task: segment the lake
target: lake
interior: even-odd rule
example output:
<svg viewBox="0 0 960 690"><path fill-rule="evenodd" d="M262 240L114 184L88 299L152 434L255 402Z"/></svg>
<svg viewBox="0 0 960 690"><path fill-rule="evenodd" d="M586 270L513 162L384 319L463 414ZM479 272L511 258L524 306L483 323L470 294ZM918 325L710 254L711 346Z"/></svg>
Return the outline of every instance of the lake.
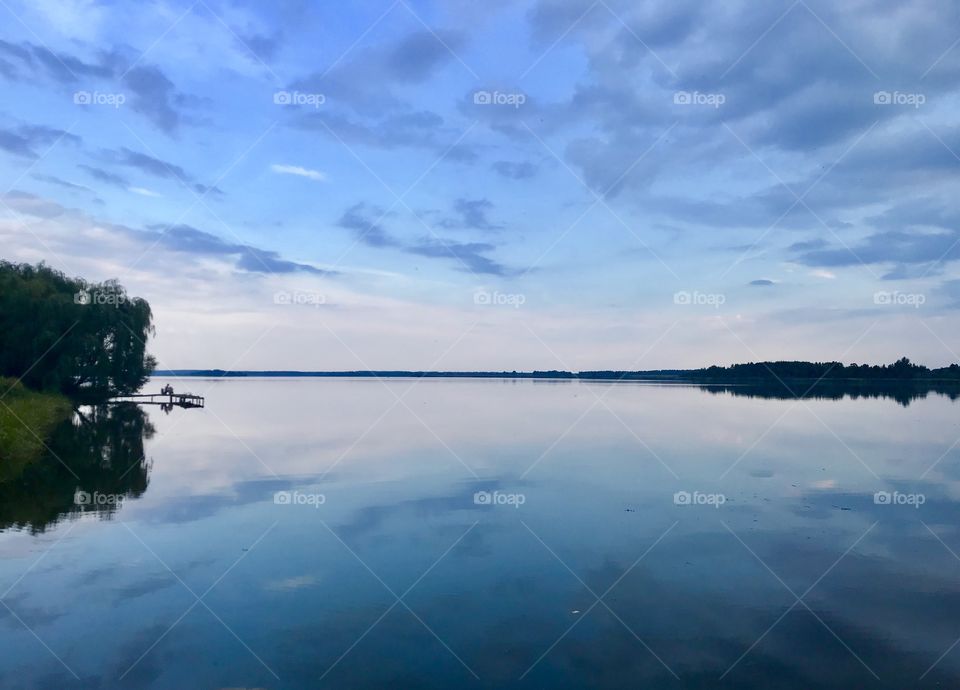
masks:
<svg viewBox="0 0 960 690"><path fill-rule="evenodd" d="M783 400L685 385L534 380L292 379L154 380L147 391L168 383L206 396L206 409L162 411L157 407L90 410L50 441L53 456L0 485L0 688L544 688L548 687L779 688L957 687L960 682L960 403L943 396Z"/></svg>

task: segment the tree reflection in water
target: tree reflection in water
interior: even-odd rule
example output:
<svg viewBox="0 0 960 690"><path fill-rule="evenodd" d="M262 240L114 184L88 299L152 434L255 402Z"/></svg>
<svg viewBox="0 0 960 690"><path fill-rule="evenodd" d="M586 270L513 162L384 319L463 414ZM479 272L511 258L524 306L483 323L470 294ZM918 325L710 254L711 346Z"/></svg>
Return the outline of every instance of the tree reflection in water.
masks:
<svg viewBox="0 0 960 690"><path fill-rule="evenodd" d="M906 408L914 401L922 400L931 395L941 395L955 401L960 398L960 386L956 382L916 381L874 381L832 380L814 381L785 379L787 380L758 382L752 381L728 383L720 382L696 382L701 389L713 394L726 394L758 398L791 400L796 399L814 400L869 399L891 399Z"/></svg>
<svg viewBox="0 0 960 690"><path fill-rule="evenodd" d="M47 442L48 451L42 457L27 465L19 475L0 480L0 530L12 527L38 533L69 515L81 512L94 512L107 520L118 510L123 500L141 496L148 486L150 465L144 454L144 440L152 437L155 431L146 413L137 405L124 403L80 408L67 420L57 427Z"/></svg>

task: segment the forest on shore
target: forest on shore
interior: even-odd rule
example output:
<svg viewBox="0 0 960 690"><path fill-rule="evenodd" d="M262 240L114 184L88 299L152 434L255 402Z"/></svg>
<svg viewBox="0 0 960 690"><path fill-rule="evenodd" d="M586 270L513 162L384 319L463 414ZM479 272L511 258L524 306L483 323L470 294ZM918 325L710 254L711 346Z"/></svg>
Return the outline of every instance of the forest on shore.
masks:
<svg viewBox="0 0 960 690"><path fill-rule="evenodd" d="M152 314L149 304L141 298L131 297L117 281L91 283L81 278L71 278L42 264L36 266L0 261L0 375L18 380L28 388L96 401L117 395L133 393L143 386L156 366L155 359L146 352L147 340L153 333Z"/></svg>
<svg viewBox="0 0 960 690"><path fill-rule="evenodd" d="M151 307L145 300L130 296L116 280L97 283L69 277L42 264L36 266L0 261L0 462L0 481L18 475L29 462L50 451L48 441L60 426L69 425L77 404L99 404L116 395L133 393L142 387L156 367L155 359L146 352L146 341L153 332Z"/></svg>

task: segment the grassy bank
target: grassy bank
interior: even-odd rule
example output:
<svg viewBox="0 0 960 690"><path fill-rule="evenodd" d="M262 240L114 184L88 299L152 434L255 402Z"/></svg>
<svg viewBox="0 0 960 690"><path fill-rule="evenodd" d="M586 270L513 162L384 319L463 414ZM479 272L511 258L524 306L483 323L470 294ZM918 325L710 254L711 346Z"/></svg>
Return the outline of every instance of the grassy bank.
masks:
<svg viewBox="0 0 960 690"><path fill-rule="evenodd" d="M28 389L13 379L0 377L0 445L0 482L18 475L26 464L39 457L44 449L44 442L58 423L67 418L73 408L69 399L59 394L37 392Z"/></svg>

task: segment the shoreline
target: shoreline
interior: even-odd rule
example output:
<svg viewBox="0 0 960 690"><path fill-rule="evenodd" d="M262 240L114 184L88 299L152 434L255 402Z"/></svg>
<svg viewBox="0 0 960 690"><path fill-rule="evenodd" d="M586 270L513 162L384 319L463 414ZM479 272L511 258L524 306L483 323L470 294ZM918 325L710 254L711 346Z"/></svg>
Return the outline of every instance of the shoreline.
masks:
<svg viewBox="0 0 960 690"><path fill-rule="evenodd" d="M186 378L442 378L467 379L527 379L605 381L646 381L651 382L732 385L740 384L749 385L763 384L806 383L817 385L834 383L896 385L939 384L955 384L960 386L960 379L940 377L891 378L853 377L811 377L769 376L765 377L709 376L699 375L691 370L689 374L680 371L668 373L648 372L576 372L554 371L512 372L478 372L407 371L401 370L379 371L273 371L269 370L253 371L193 370L165 370L154 372L150 377L167 379Z"/></svg>

